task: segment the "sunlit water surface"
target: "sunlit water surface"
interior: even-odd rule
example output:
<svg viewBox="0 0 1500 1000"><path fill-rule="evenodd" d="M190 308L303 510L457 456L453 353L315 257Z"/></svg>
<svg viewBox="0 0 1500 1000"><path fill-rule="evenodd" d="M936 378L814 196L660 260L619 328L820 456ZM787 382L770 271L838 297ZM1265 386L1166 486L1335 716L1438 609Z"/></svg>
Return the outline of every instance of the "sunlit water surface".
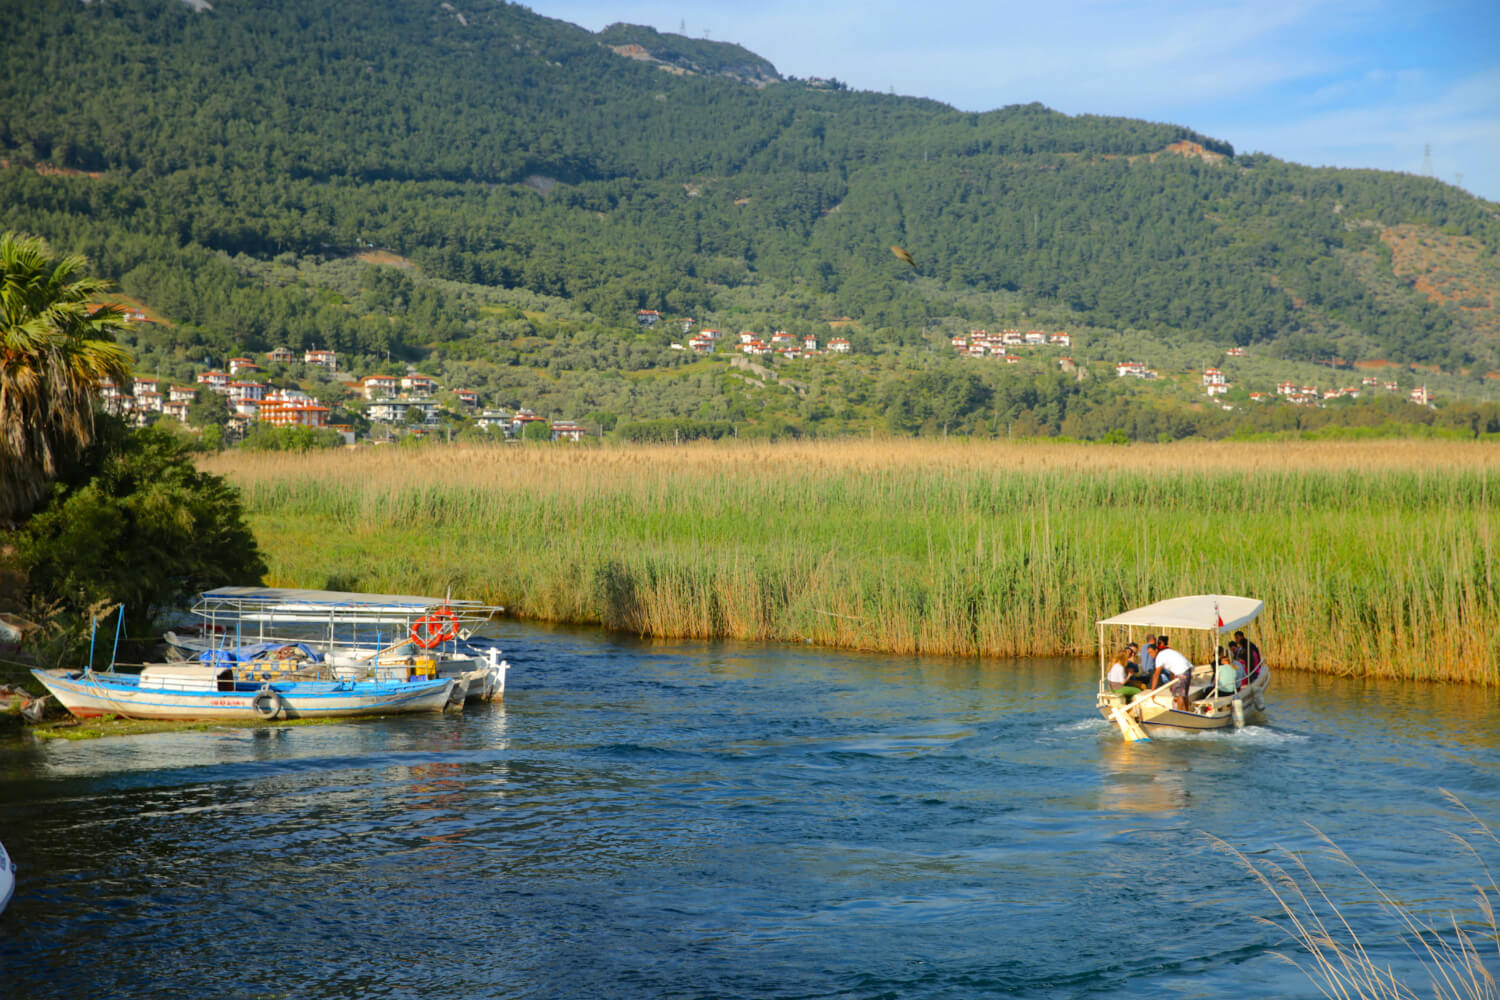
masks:
<svg viewBox="0 0 1500 1000"><path fill-rule="evenodd" d="M1093 712L1094 666L1085 662L919 660L738 644L641 642L593 633L506 625L500 634L514 668L506 703L464 713L322 725L0 745L0 836L22 867L19 892L0 922L0 997L86 997L1186 997L1319 995L1302 973L1275 956L1287 939L1255 918L1276 916L1275 902L1210 835L1265 860L1303 854L1335 898L1363 920L1371 893L1354 872L1325 860L1317 830L1340 844L1384 890L1424 915L1471 914L1476 865L1444 832L1474 825L1439 789L1449 790L1486 823L1500 818L1500 712L1493 692L1275 676L1268 723L1237 732L1128 745ZM1365 942L1380 959L1412 973L1410 956L1370 913Z"/></svg>

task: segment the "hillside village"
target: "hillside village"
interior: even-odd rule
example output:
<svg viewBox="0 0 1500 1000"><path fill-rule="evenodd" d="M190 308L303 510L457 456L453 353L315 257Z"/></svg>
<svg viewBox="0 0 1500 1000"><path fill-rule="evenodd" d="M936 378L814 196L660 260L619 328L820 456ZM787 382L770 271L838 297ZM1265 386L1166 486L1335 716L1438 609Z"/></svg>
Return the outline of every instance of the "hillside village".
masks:
<svg viewBox="0 0 1500 1000"><path fill-rule="evenodd" d="M230 357L223 367L198 371L189 386L152 376L137 376L129 387L106 384L101 393L105 409L140 426L162 418L190 424L190 409L205 391L223 397L229 410L223 427L232 438L242 439L256 427L299 427L336 432L350 445L360 436L354 424L330 420L335 409L302 389L272 386L266 376L267 366L286 367L299 364L342 387L343 400L336 407L369 421L369 439L389 440L398 433L420 437L438 428L445 408L485 432L509 440L581 441L592 432L576 419L551 419L523 406L509 409L491 406L473 389L442 386L436 378L409 367L404 374L343 375L336 350L308 349L299 354L280 346L264 355L264 364L249 356ZM671 321L680 325L686 342L671 341L668 348L703 355L719 354L792 360L820 356L845 356L854 352L849 339L831 337L821 349L816 335L797 336L779 328L767 338L748 330L731 337L714 328L697 328L691 316ZM1072 349L1075 340L1069 332L1009 329L995 333L979 329L948 339L957 357L1019 364L1027 351ZM1273 391L1248 392L1251 403L1283 402L1294 406L1318 406L1367 394L1403 392L1398 383L1367 375L1359 385L1320 390L1317 386L1282 380ZM1233 386L1223 369L1208 366L1201 373L1202 392L1227 410L1234 406L1224 399ZM1161 374L1141 362L1125 361L1114 364L1116 377L1157 380ZM637 326L648 330L665 321L657 310L639 310ZM1434 395L1424 385L1408 390L1409 401L1431 407ZM1080 369L1071 354L1055 359L1062 371L1075 375ZM151 321L142 311L132 310L124 315L128 322ZM1226 358L1245 358L1245 347L1227 348Z"/></svg>
<svg viewBox="0 0 1500 1000"><path fill-rule="evenodd" d="M444 403L478 428L507 440L536 439L577 442L590 435L589 429L573 419L550 419L524 407L509 409L487 407L476 390L443 387L436 378L410 369L403 375L377 374L343 377L337 351L311 348L298 354L283 346L264 354L264 364L249 356L230 357L223 367L197 371L190 386L154 376L138 375L127 388L106 380L100 394L105 410L141 426L162 418L190 424L190 409L205 391L225 398L229 413L224 429L235 438L244 438L256 426L297 427L338 432L346 444L354 444L358 436L354 425L330 421L334 409L301 389L272 387L265 377L267 366L300 366L321 373L342 387L347 410L358 413L384 433L370 436L387 441L395 430L419 437L439 426ZM694 332L695 320L686 317L680 321L684 334L693 334L685 345L673 341L668 347L702 355L717 354L722 340L728 353L794 359L821 355L849 355L853 349L847 338L831 338L821 351L816 335L797 337L778 329L765 342L757 332L743 330L732 343L717 330L707 327ZM636 317L640 328L652 328L663 319L657 311L641 310ZM152 322L143 311L131 309L124 314L126 322ZM539 425L546 433L527 433Z"/></svg>

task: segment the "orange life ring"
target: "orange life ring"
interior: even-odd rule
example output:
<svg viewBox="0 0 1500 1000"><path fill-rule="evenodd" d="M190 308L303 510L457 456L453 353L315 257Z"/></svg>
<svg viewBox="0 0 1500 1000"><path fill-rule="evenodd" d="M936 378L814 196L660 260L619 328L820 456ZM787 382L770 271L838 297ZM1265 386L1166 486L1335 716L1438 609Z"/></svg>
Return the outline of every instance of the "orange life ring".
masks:
<svg viewBox="0 0 1500 1000"><path fill-rule="evenodd" d="M416 621L411 628L411 638L414 643L424 649L430 649L457 636L459 629L458 618L449 608L443 607L424 616Z"/></svg>

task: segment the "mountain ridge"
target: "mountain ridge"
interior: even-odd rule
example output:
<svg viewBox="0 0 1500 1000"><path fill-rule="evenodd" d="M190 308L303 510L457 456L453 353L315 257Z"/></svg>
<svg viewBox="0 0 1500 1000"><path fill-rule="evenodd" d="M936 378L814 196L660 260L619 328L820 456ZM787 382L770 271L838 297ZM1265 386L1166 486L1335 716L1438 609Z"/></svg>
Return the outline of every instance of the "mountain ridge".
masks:
<svg viewBox="0 0 1500 1000"><path fill-rule="evenodd" d="M693 315L730 314L748 299L782 302L785 317L854 316L872 346L918 343L935 324L1002 325L1026 309L1053 309L1100 327L1256 347L1293 360L1382 358L1450 367L1500 367L1491 272L1500 229L1496 207L1426 178L1292 165L1171 124L1057 112L1035 103L970 114L930 100L841 89L835 82L782 78L770 62L740 47L616 23L596 34L507 3L470 9L454 3L284 0L256 7L223 2L203 11L135 0L81 6L28 0L17 16L15 58L0 70L0 157L57 168L48 179L3 170L4 222L86 248L108 272L190 326L238 332L253 344L309 339L308 325L268 304L229 314L191 286L235 288L223 300L265 298L223 263L237 256L348 255L373 246L406 256L436 277L570 299L605 322L628 327L637 308ZM1465 296L1431 296L1414 264L1398 270L1380 234L1406 227L1466 241ZM319 336L343 350L379 354L389 346L354 321L329 314ZM893 268L885 246L906 245L922 263L921 282ZM77 66L66 92L48 84L50 66ZM933 315L963 300L1016 302ZM395 345L404 352L441 346L438 337ZM633 46L648 58L625 58L614 49Z"/></svg>

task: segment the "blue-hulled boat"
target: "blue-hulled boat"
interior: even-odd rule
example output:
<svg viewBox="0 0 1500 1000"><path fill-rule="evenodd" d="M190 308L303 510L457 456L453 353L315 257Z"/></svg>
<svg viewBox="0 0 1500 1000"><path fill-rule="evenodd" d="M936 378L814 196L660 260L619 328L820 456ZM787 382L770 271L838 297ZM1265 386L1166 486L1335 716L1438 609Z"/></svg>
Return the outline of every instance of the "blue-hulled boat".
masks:
<svg viewBox="0 0 1500 1000"><path fill-rule="evenodd" d="M405 679L357 680L275 680L221 663L174 663L146 665L139 674L86 670L36 669L31 672L76 717L116 716L143 719L186 720L236 719L269 721L281 719L346 717L443 710L451 704L461 705L465 695L460 681L414 674Z"/></svg>

